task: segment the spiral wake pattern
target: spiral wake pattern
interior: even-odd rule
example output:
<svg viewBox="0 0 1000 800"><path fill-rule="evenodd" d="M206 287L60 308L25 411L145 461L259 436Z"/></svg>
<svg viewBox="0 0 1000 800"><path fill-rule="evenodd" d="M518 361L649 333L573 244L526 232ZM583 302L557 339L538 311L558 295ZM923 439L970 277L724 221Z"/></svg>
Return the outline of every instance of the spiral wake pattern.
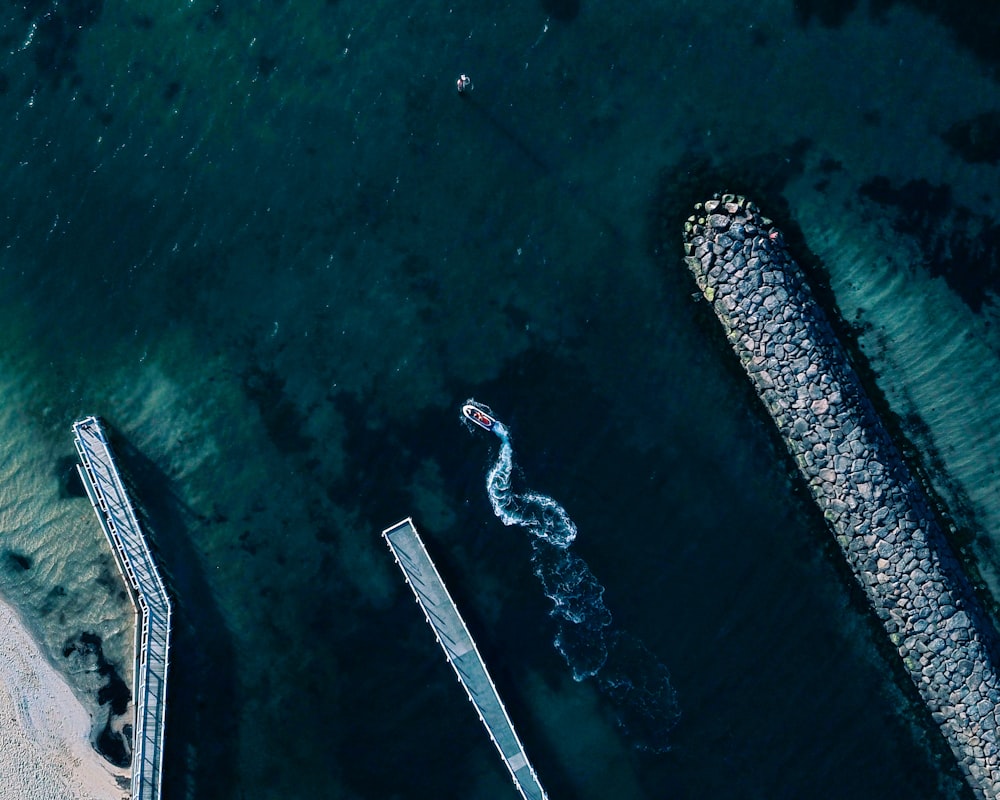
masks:
<svg viewBox="0 0 1000 800"><path fill-rule="evenodd" d="M577 681L593 678L615 709L619 724L636 748L661 753L669 749L668 735L680 716L676 693L670 681L668 669L638 639L613 627L613 618L604 601L604 588L584 560L569 551L578 529L563 507L551 497L530 490L516 491L513 486L514 454L509 430L497 420L490 430L500 441L499 454L487 473L487 492L494 512L504 525L522 527L531 534L533 569L553 607L550 613L556 624L555 646L562 655ZM496 418L488 407L471 399L466 402Z"/></svg>

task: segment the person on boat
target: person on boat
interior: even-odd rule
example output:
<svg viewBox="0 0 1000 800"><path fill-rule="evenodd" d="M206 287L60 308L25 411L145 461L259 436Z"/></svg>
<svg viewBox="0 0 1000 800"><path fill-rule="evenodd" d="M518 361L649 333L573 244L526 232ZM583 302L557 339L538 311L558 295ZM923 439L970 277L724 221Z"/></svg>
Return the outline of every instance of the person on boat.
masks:
<svg viewBox="0 0 1000 800"><path fill-rule="evenodd" d="M463 73L459 77L456 83L458 94L464 94L473 90L473 85L471 80L467 75Z"/></svg>

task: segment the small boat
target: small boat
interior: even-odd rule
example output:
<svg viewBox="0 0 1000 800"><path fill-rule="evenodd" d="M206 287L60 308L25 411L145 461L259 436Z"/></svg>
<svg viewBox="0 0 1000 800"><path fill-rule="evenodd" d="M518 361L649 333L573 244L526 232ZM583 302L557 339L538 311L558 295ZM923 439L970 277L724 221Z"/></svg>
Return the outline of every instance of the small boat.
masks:
<svg viewBox="0 0 1000 800"><path fill-rule="evenodd" d="M469 420L487 431L492 431L498 421L492 416L475 405L469 404L465 404L462 409L463 415Z"/></svg>

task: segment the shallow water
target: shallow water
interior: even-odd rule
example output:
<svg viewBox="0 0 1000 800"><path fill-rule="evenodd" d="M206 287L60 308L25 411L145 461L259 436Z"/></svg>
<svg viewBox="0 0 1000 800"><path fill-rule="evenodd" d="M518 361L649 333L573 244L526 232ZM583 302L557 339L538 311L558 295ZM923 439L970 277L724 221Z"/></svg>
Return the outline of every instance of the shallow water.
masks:
<svg viewBox="0 0 1000 800"><path fill-rule="evenodd" d="M4 214L0 221L0 439L4 444L0 585L82 696L95 706L95 683L60 655L82 630L99 634L105 656L129 675L129 611L89 506L68 481L72 419L97 412L111 424L178 608L165 781L170 797L512 797L508 779L395 571L378 532L411 513L466 616L544 783L553 797L961 797L961 783L887 647L707 309L695 301L680 256L680 226L691 205L718 188L744 190L821 259L846 319L871 324L884 344L865 347L885 392L983 556L997 535L991 391L975 400L981 424L947 398L973 374L956 338L985 328L995 311L986 273L962 272L988 299L975 311L939 278L931 308L926 242L892 224L902 214L861 192L876 177L949 186L952 220L996 218L996 163L969 163L941 137L951 124L996 106L995 68L964 48L939 21L899 3L878 12L860 5L834 25L802 3L632 4L627 10L590 1L498 4L488 11L430 3L404 11L375 2L215 4L149 3L141 10L76 0L49 9L29 2L3 11ZM591 681L576 682L555 649L548 602L532 573L530 540L494 519L484 486L496 443L467 435L457 417L468 395L488 402L511 429L528 485L563 504L580 531L573 547L602 583L611 613L669 669L682 714L667 755L636 752ZM993 375L990 336L976 334L976 368ZM914 277L889 280L882 265L897 252ZM984 227L957 225L952 243L975 244ZM461 71L474 77L474 93L459 99L453 81ZM926 337L936 309L940 338Z"/></svg>

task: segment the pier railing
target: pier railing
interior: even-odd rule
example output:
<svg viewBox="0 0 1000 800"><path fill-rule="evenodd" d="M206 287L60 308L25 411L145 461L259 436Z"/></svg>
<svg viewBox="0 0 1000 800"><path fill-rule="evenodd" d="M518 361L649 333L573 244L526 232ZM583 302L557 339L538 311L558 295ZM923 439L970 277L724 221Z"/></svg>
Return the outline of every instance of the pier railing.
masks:
<svg viewBox="0 0 1000 800"><path fill-rule="evenodd" d="M82 462L77 468L91 503L106 534L137 613L133 691L135 717L132 762L131 792L133 800L159 800L161 793L166 691L171 625L171 607L169 599L120 475L103 428L96 417L91 416L74 422L75 443Z"/></svg>

